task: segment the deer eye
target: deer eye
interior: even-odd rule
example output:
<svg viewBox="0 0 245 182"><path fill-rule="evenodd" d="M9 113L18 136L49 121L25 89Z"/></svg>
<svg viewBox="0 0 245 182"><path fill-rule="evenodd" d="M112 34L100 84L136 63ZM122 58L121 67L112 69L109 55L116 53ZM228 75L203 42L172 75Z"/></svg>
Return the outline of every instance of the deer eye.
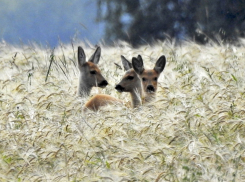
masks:
<svg viewBox="0 0 245 182"><path fill-rule="evenodd" d="M127 80L133 80L135 78L133 76L129 76L128 75Z"/></svg>
<svg viewBox="0 0 245 182"><path fill-rule="evenodd" d="M89 72L91 73L89 74L96 74L96 71L94 70Z"/></svg>
<svg viewBox="0 0 245 182"><path fill-rule="evenodd" d="M147 79L143 77L142 80L144 81L148 80Z"/></svg>
<svg viewBox="0 0 245 182"><path fill-rule="evenodd" d="M158 78L156 77L155 76L154 81L157 81Z"/></svg>

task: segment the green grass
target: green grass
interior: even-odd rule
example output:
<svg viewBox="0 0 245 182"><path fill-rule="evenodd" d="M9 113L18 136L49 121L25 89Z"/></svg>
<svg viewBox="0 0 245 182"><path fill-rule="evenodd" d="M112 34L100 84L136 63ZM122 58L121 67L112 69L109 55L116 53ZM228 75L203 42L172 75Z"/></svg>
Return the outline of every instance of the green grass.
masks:
<svg viewBox="0 0 245 182"><path fill-rule="evenodd" d="M119 82L123 72L114 63L121 65L120 55L123 55L130 60L132 56L142 55L146 67L153 68L156 61L161 55L165 55L167 59L166 67L159 79L159 87L156 102L134 109L123 106L107 106L97 113L89 112L85 115L82 111L82 107L88 98L80 98L76 96L78 77L76 54L77 44L59 46L53 50L32 45L28 46L16 47L0 44L0 181L150 181L245 181L245 175L245 100L245 63L244 59L245 51L244 45L239 47L210 45L202 46L189 42L176 47L166 42L161 42L151 46L144 46L134 50L128 45L110 47L102 46L102 55L99 66L110 84L104 89L94 88L91 94L102 93L109 94L124 100L130 100L128 93L118 93L114 88L115 84ZM94 52L92 48L83 46L88 57Z"/></svg>

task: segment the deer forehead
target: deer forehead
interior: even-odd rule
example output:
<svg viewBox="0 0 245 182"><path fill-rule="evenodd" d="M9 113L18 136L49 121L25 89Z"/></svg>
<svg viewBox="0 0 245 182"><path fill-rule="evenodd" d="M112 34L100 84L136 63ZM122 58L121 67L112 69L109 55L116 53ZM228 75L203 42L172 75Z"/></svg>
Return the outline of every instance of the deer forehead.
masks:
<svg viewBox="0 0 245 182"><path fill-rule="evenodd" d="M137 75L135 71L132 69L128 70L125 74L124 77L130 76L134 76Z"/></svg>
<svg viewBox="0 0 245 182"><path fill-rule="evenodd" d="M140 75L143 79L143 77L146 78L151 79L159 76L159 74L154 70L144 70L142 74Z"/></svg>
<svg viewBox="0 0 245 182"><path fill-rule="evenodd" d="M131 69L127 71L126 72L123 77L122 80L126 79L128 76L131 76L135 78L135 81L139 81L138 80L140 81L140 79L136 72L132 69Z"/></svg>
<svg viewBox="0 0 245 182"><path fill-rule="evenodd" d="M86 64L89 69L89 70L93 70L99 73L101 72L97 65L91 62L87 62L84 64Z"/></svg>

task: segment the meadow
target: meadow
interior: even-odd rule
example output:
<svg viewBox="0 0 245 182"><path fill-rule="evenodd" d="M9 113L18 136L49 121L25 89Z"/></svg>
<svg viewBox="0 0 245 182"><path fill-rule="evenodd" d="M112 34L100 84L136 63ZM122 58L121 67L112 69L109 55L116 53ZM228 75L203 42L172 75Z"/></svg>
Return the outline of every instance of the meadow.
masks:
<svg viewBox="0 0 245 182"><path fill-rule="evenodd" d="M159 84L156 101L133 109L125 105L112 105L104 107L98 112L91 112L83 113L82 108L88 98L80 98L76 96L78 82L77 53L77 46L82 45L88 58L94 51L94 46L80 42L65 45L61 44L54 49L38 46L34 44L14 46L1 42L0 47L0 181L138 181L160 182L165 181L245 181L245 45L236 46L228 45L199 45L192 42L183 42L179 47L167 41L135 48L123 42L112 47L101 45L102 53L99 65L109 84L105 89L93 88L92 95L99 93L108 94L126 101L131 101L128 93L119 93L114 88L124 73L121 63L120 55L124 55L129 61L134 56L141 54L146 68L153 68L157 59L162 55L166 56L167 64L159 79Z"/></svg>

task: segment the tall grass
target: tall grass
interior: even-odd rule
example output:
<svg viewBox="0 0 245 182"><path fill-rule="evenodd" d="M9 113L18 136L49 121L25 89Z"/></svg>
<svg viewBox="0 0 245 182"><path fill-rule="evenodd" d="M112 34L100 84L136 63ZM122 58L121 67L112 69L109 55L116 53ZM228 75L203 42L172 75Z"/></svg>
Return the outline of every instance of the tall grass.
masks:
<svg viewBox="0 0 245 182"><path fill-rule="evenodd" d="M227 45L223 46L211 45L203 46L190 42L185 42L179 47L167 42L159 42L152 46L145 46L135 49L126 44L110 47L102 46L102 55L99 66L110 84L104 89L93 88L92 94L101 93L109 94L124 100L131 100L126 93L119 93L113 88L119 81L123 73L114 63L121 65L120 55L124 55L128 59L139 54L143 57L146 67L153 68L156 61L161 55L165 55L168 63L159 79L159 87L156 100L153 104L144 105L136 109L132 109L125 106L108 106L96 113L91 112L84 114L81 108L88 98L81 99L76 96L78 77L76 54L77 46L82 44L61 45L54 49L44 48L34 45L16 47L4 44L0 44L0 164L0 181L157 181L245 181L245 175L245 103L244 99L245 95L245 46L236 47ZM93 46L83 46L88 57L93 53Z"/></svg>

